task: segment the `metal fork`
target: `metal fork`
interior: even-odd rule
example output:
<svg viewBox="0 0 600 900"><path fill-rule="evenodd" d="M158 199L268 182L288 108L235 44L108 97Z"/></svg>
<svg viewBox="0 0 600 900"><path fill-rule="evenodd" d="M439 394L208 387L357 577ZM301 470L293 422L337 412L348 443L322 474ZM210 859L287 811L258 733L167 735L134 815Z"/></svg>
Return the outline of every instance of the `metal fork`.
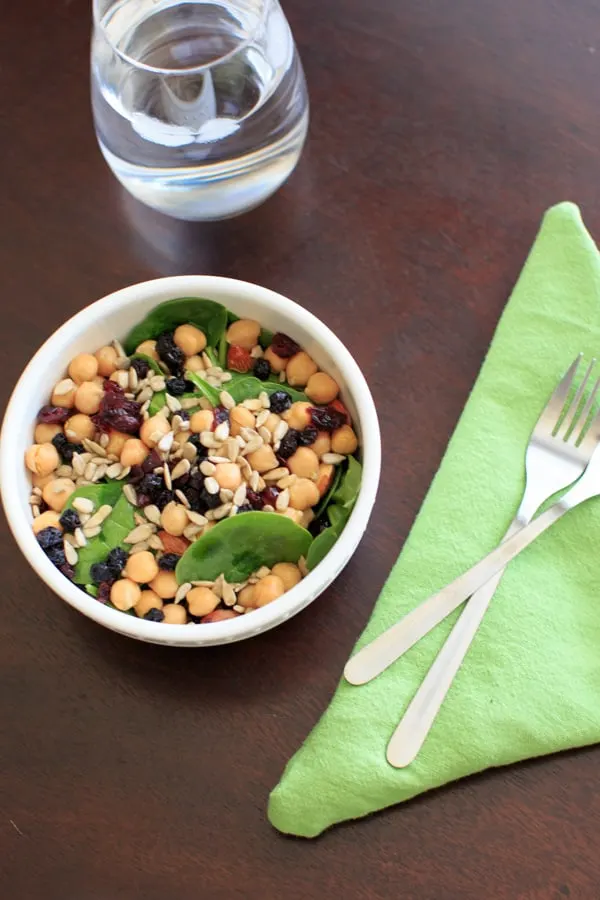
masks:
<svg viewBox="0 0 600 900"><path fill-rule="evenodd" d="M575 481L583 472L597 443L598 436L585 430L600 384L600 378L596 382L586 403L582 402L595 362L591 362L571 403L568 399L581 358L581 353L575 360L555 390L534 429L526 453L526 486L519 509L505 536L505 541L530 521L538 508L551 496ZM473 595L407 710L394 736L392 765L404 766L414 759L424 740L468 649L503 574L502 570ZM344 674L353 685L366 683L380 673L448 614L426 604L418 607L360 651L347 663Z"/></svg>

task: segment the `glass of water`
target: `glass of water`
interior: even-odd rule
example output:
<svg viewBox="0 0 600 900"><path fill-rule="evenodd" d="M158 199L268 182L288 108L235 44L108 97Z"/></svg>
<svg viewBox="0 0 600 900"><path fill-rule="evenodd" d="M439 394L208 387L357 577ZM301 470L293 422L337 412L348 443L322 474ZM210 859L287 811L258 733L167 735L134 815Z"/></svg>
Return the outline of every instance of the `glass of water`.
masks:
<svg viewBox="0 0 600 900"><path fill-rule="evenodd" d="M277 0L95 0L91 60L92 101L95 127L101 151L116 177L138 200L168 215L187 220L212 220L233 216L255 207L276 191L292 172L300 156L308 126L308 99L302 67L289 26Z"/></svg>

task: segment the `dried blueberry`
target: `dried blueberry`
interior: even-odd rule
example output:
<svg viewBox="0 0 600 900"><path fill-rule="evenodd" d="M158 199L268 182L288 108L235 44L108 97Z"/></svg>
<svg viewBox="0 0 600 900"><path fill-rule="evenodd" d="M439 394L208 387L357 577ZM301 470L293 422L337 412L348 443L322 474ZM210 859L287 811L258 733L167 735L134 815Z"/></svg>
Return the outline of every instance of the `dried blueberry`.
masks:
<svg viewBox="0 0 600 900"><path fill-rule="evenodd" d="M144 379L148 374L150 368L148 363L144 359L135 358L131 360L131 368L133 368L137 375L139 379Z"/></svg>
<svg viewBox="0 0 600 900"><path fill-rule="evenodd" d="M253 511L253 507L248 503L244 504L238 508L237 513L238 515L244 513Z"/></svg>
<svg viewBox="0 0 600 900"><path fill-rule="evenodd" d="M166 380L166 391L173 396L181 396L187 391L185 378L179 377L174 377Z"/></svg>
<svg viewBox="0 0 600 900"><path fill-rule="evenodd" d="M247 490L246 497L247 502L253 510L261 510L265 504L264 500L260 494L251 490Z"/></svg>
<svg viewBox="0 0 600 900"><path fill-rule="evenodd" d="M339 428L346 423L346 416L341 412L330 406L326 407L313 407L309 410L312 422L318 429L331 432Z"/></svg>
<svg viewBox="0 0 600 900"><path fill-rule="evenodd" d="M137 486L137 491L140 493L150 497L151 501L155 502L156 498L165 486L162 476L154 474L145 474ZM138 497L138 505L141 505L139 501L139 494Z"/></svg>
<svg viewBox="0 0 600 900"><path fill-rule="evenodd" d="M300 432L298 438L298 442L300 446L310 446L317 440L318 436L318 430L313 426L308 426Z"/></svg>
<svg viewBox="0 0 600 900"><path fill-rule="evenodd" d="M168 368L171 374L177 376L181 374L185 360L185 354L174 342L173 332L166 331L159 336L156 343L156 350L161 360Z"/></svg>
<svg viewBox="0 0 600 900"><path fill-rule="evenodd" d="M173 502L176 498L174 491L165 489L159 492L154 501L156 506L162 511L169 503Z"/></svg>
<svg viewBox="0 0 600 900"><path fill-rule="evenodd" d="M267 380L269 376L271 371L270 366L267 360L263 358L256 359L253 369L254 376L263 381Z"/></svg>
<svg viewBox="0 0 600 900"><path fill-rule="evenodd" d="M284 461L294 454L298 447L299 443L299 432L293 429L289 429L282 439L279 446L278 454Z"/></svg>
<svg viewBox="0 0 600 900"><path fill-rule="evenodd" d="M37 533L37 541L44 552L48 553L49 550L56 547L63 548L63 536L60 529L53 527L48 527Z"/></svg>
<svg viewBox="0 0 600 900"><path fill-rule="evenodd" d="M153 607L146 612L143 618L148 621L157 622L162 622L164 619L164 614L162 610L158 608Z"/></svg>
<svg viewBox="0 0 600 900"><path fill-rule="evenodd" d="M62 542L60 546L51 546L44 551L51 562L58 568L66 564L66 559Z"/></svg>
<svg viewBox="0 0 600 900"><path fill-rule="evenodd" d="M207 509L213 509L221 505L221 502L219 494L211 494L203 487L199 494L200 511L203 511Z"/></svg>
<svg viewBox="0 0 600 900"><path fill-rule="evenodd" d="M291 397L285 390L279 390L270 395L270 408L272 412L279 414L284 412L291 407L292 403Z"/></svg>
<svg viewBox="0 0 600 900"><path fill-rule="evenodd" d="M104 582L110 583L115 581L118 576L106 562L94 563L90 568L90 575L93 582L97 584Z"/></svg>
<svg viewBox="0 0 600 900"><path fill-rule="evenodd" d="M287 335L279 332L274 335L271 344L271 348L274 353L281 358L287 359L293 356L301 350L300 345Z"/></svg>
<svg viewBox="0 0 600 900"><path fill-rule="evenodd" d="M168 571L173 571L175 568L180 558L179 554L171 553L164 553L158 560L159 568Z"/></svg>
<svg viewBox="0 0 600 900"><path fill-rule="evenodd" d="M229 410L222 406L217 406L214 411L215 427L224 422L229 422Z"/></svg>
<svg viewBox="0 0 600 900"><path fill-rule="evenodd" d="M75 531L75 529L81 526L81 521L79 515L76 510L70 508L65 510L64 510L60 517L59 521L64 531L64 532L71 533Z"/></svg>
<svg viewBox="0 0 600 900"><path fill-rule="evenodd" d="M179 410L177 413L178 417L179 416L183 423L188 423L190 420L190 414L185 410Z"/></svg>
<svg viewBox="0 0 600 900"><path fill-rule="evenodd" d="M46 424L64 424L71 414L70 410L65 408L51 405L44 405L39 411L37 415L37 421Z"/></svg>
<svg viewBox="0 0 600 900"><path fill-rule="evenodd" d="M61 457L62 461L67 464L71 464L74 453L83 453L84 449L82 445L78 443L73 443L69 441L63 433L57 433L52 439L52 443L55 447Z"/></svg>
<svg viewBox="0 0 600 900"><path fill-rule="evenodd" d="M128 554L124 549L117 547L110 551L106 559L106 564L114 575L116 576L120 575L127 562Z"/></svg>

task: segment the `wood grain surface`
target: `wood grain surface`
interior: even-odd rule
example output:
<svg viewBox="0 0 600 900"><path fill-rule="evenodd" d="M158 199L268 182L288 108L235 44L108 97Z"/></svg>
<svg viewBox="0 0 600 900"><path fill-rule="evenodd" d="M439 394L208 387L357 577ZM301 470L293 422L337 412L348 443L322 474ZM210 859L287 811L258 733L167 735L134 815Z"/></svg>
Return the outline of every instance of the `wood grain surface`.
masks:
<svg viewBox="0 0 600 900"><path fill-rule="evenodd" d="M0 628L0 897L12 900L311 900L330 897L351 900L598 900L600 896L600 751L592 749L484 774L364 821L334 829L315 842L283 838L265 820L266 801L285 764L324 709L435 472L546 206L567 198L580 203L588 226L600 236L600 3L596 0L370 0L288 0L286 7L304 61L313 106L309 145L292 180L262 208L237 220L211 225L178 224L144 209L123 194L100 157L91 124L88 77L89 5L83 0L4 2L0 26L0 171L1 175L0 260L2 303L0 400L3 404L29 356L59 323L92 300L129 283L168 274L205 272L245 278L285 293L319 315L351 349L376 393L384 440L383 484L368 534L344 574L316 604L281 628L247 642L202 653L147 646L105 632L54 597L25 564L3 524L0 560L3 582Z"/></svg>

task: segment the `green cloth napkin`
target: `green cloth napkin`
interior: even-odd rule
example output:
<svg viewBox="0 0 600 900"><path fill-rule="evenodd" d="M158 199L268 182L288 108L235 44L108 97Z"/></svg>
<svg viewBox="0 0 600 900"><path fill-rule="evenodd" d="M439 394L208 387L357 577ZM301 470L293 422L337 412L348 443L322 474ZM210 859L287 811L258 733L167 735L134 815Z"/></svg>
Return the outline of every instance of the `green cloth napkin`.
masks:
<svg viewBox="0 0 600 900"><path fill-rule="evenodd" d="M326 713L290 762L269 800L270 823L283 832L310 837L341 821L363 816L480 770L600 741L600 500L593 500L569 513L511 563L426 742L414 763L402 770L393 769L384 758L387 742L460 612L456 612L372 683L355 688L342 680ZM483 367L409 537L389 577L358 647L373 639L413 607L467 569L499 542L516 510L524 487L524 452L531 432L552 390L580 350L589 359L600 352L600 257L575 205L564 202L548 210L530 256L504 312Z"/></svg>

